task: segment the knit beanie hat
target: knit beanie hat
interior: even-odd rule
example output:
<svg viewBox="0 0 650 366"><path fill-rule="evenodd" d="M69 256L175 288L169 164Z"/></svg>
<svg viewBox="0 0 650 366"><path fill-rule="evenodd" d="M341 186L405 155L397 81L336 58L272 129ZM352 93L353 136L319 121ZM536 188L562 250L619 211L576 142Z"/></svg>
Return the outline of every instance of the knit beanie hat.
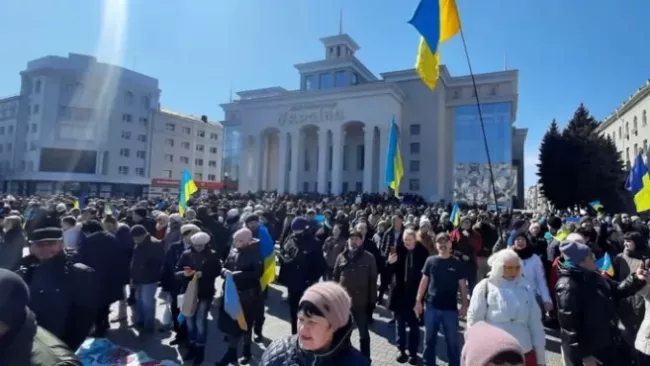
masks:
<svg viewBox="0 0 650 366"><path fill-rule="evenodd" d="M585 260L592 252L591 248L587 245L574 241L565 241L560 244L559 249L563 257L573 263L578 264Z"/></svg>
<svg viewBox="0 0 650 366"><path fill-rule="evenodd" d="M484 366L496 356L502 353L510 351L520 354L524 360L522 347L516 339L508 333L499 328L495 327L484 322L478 322L467 329L465 337L465 343L461 355L461 366Z"/></svg>
<svg viewBox="0 0 650 366"><path fill-rule="evenodd" d="M328 281L314 284L305 291L299 303L307 301L313 304L316 308L322 312L324 316L332 326L335 331L343 327L348 323L350 316L351 300L345 289L337 283Z"/></svg>

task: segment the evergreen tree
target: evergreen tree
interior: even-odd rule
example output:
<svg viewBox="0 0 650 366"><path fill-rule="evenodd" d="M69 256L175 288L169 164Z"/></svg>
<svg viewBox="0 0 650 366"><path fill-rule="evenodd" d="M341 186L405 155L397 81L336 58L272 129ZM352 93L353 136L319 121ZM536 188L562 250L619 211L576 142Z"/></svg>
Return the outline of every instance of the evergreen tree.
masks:
<svg viewBox="0 0 650 366"><path fill-rule="evenodd" d="M570 194L567 190L567 184L563 177L565 173L564 156L564 140L561 135L556 120L553 120L541 143L539 156L538 171L539 182L544 196L558 208L565 208L572 204L572 199Z"/></svg>
<svg viewBox="0 0 650 366"><path fill-rule="evenodd" d="M599 123L590 113L582 102L575 112L573 118L568 123L563 132L563 136L566 137L570 136L578 138L588 138L594 135L594 130L598 127Z"/></svg>

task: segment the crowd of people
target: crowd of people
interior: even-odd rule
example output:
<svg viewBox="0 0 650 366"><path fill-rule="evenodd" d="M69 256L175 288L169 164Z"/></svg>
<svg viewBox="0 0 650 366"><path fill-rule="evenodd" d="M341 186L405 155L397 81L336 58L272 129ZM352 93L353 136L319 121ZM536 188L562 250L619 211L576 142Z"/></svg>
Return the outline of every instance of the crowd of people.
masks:
<svg viewBox="0 0 650 366"><path fill-rule="evenodd" d="M278 195L273 193L210 195L191 199L181 215L175 200L91 199L80 203L69 197L4 197L0 217L0 365L80 365L73 352L89 337L107 337L112 323L127 320L127 307L133 307L135 329L146 338L164 319L156 319L156 297L160 291L169 308L174 338L169 344L179 347L184 361L196 365L204 364L205 344L214 327L207 320L211 306L220 306L216 327L227 337L218 366L251 364L251 346L264 340L265 302L268 290L262 279L266 264L260 248L277 243L276 255L279 271L275 284L286 287L291 335L272 341L259 361L259 365L370 365L373 359L369 340L376 306L389 309L395 329L396 363L436 365L437 334L441 332L446 342L446 359L450 365L546 365L546 329L559 329L563 357L566 365L650 365L650 285L649 224L642 217L593 211L582 212L579 221L568 219L569 213L543 213L491 212L478 208L465 208L455 218L449 205L427 203L416 197L396 198L378 194L331 197L316 195ZM218 278L233 279L247 328L228 314L221 300L223 288ZM195 290L195 311L183 320L179 300L192 284ZM359 350L349 340L354 330L359 333ZM465 337L459 333L461 318L467 321ZM424 340L420 339L420 326L424 326ZM25 246L31 254L23 256Z"/></svg>

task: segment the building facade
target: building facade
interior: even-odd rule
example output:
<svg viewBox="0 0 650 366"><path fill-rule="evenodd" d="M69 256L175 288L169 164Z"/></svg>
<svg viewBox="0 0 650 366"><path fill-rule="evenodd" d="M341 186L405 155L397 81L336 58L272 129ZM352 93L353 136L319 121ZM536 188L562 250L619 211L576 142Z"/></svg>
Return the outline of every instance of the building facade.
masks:
<svg viewBox="0 0 650 366"><path fill-rule="evenodd" d="M175 196L179 194L180 181L183 170L187 170L191 173L196 184L207 193L221 189L222 185L220 181L223 149L223 128L222 124L208 122L207 116L197 117L182 114L166 110L161 110L154 113L153 143L151 161L151 172L152 182L149 192L149 196L162 196L167 194Z"/></svg>
<svg viewBox="0 0 650 366"><path fill-rule="evenodd" d="M240 191L275 190L294 193L301 192L339 193L352 192L385 192L387 188L384 182L389 126L394 117L400 129L400 147L405 172L399 191L418 194L431 201L454 200L486 205L492 198L488 160L484 146L480 120L484 121L499 203L503 207L511 207L513 197L519 196L523 205L523 178L523 146L526 130L512 127L516 118L518 73L514 70L475 75L481 106L481 115L476 106L476 97L470 76L452 77L444 66L440 67L440 80L434 92L428 89L412 69L383 73L379 79L357 59L355 54L359 47L347 34L341 34L321 39L325 56L322 60L294 65L300 74L300 89L291 91L278 87L238 92L239 99L221 106L225 112L224 131L224 179L236 181Z"/></svg>
<svg viewBox="0 0 650 366"><path fill-rule="evenodd" d="M26 69L21 72L20 95L0 100L0 171L4 191L21 195L84 192L88 195L104 196L119 195L146 196L153 179L162 169L152 162L153 153L160 151L155 145L154 117L161 116L159 104L160 91L157 79L114 65L98 62L94 57L70 53L68 57L48 56L28 62Z"/></svg>
<svg viewBox="0 0 650 366"><path fill-rule="evenodd" d="M647 163L650 153L648 143L650 136L650 127L648 124L648 113L650 113L650 80L647 80L643 86L639 88L631 95L612 113L604 119L597 129L597 132L603 136L610 138L615 144L624 162L629 169L638 153L644 155Z"/></svg>
<svg viewBox="0 0 650 366"><path fill-rule="evenodd" d="M542 193L541 185L537 184L528 188L526 192L525 201L525 209L540 212L545 212L551 209L550 204Z"/></svg>

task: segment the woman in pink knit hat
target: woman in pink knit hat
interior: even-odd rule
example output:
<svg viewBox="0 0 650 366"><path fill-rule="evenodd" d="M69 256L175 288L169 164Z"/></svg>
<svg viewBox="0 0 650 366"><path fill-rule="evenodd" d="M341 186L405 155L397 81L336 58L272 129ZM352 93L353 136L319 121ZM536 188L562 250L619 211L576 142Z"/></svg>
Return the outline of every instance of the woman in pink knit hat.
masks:
<svg viewBox="0 0 650 366"><path fill-rule="evenodd" d="M334 366L370 366L370 360L353 347L350 341L350 336L354 327L353 320L350 313L351 301L345 289L335 282L320 282L313 285L306 290L299 303L298 316L298 334L275 340L265 351L259 364L261 366L305 365Z"/></svg>

